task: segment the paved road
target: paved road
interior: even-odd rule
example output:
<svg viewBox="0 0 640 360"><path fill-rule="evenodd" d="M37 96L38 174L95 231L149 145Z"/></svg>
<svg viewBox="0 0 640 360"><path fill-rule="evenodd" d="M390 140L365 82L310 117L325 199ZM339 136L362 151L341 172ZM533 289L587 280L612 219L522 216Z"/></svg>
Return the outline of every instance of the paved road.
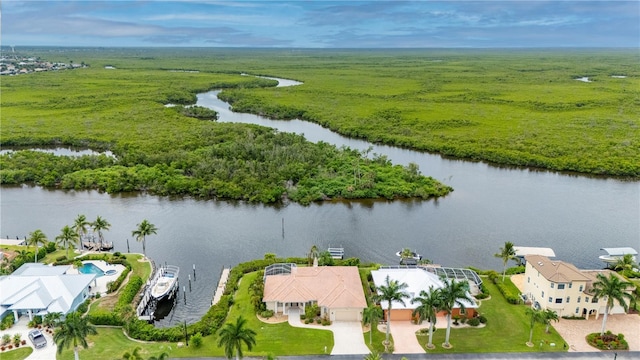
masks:
<svg viewBox="0 0 640 360"><path fill-rule="evenodd" d="M636 360L640 359L640 352L626 352L622 351L617 353L611 352L591 352L581 353L577 352L565 353L513 353L465 354L403 354L384 355L382 359L389 360L401 360L403 357L409 360L472 360L478 359L483 360L510 360L519 359L550 360L564 359L581 360L600 360L605 359L614 360ZM327 355L325 356L278 356L278 360L362 360L365 355ZM221 360L224 358L190 358L194 360ZM252 360L261 359L245 357L244 359Z"/></svg>

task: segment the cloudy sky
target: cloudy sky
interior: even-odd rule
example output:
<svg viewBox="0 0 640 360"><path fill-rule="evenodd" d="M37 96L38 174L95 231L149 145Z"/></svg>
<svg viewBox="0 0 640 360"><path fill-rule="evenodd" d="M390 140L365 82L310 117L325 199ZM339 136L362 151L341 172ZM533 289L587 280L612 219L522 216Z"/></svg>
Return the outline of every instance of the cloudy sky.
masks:
<svg viewBox="0 0 640 360"><path fill-rule="evenodd" d="M470 47L640 47L640 1L518 1L308 1L200 1L192 0L170 1L59 1L3 0L1 4L1 41L5 45L96 46L119 46L276 47L341 48Z"/></svg>

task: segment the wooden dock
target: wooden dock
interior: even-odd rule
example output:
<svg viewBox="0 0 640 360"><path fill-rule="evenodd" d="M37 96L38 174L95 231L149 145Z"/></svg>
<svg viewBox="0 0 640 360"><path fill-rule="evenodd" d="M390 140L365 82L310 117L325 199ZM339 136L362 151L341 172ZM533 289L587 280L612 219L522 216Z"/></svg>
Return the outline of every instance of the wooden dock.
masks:
<svg viewBox="0 0 640 360"><path fill-rule="evenodd" d="M215 291L213 299L211 305L212 306L218 303L224 292L229 275L230 271L230 268L223 268L221 274L217 287Z"/></svg>

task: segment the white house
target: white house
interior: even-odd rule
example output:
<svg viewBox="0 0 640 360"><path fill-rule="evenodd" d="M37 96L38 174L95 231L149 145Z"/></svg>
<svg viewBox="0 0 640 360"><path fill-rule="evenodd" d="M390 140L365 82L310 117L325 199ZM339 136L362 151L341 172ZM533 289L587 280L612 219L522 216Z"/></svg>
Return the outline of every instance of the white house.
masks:
<svg viewBox="0 0 640 360"><path fill-rule="evenodd" d="M79 305L89 297L90 284L95 284L96 274L66 274L73 266L52 266L36 263L25 263L12 274L0 277L0 320L12 312L16 323L21 315L27 315L31 321L34 315L45 315L49 313L60 313L65 314L75 311Z"/></svg>

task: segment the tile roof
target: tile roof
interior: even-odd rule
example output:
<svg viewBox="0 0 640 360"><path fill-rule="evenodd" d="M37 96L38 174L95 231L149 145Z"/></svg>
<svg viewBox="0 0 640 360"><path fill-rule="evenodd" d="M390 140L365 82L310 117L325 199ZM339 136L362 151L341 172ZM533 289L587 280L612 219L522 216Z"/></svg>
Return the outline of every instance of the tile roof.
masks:
<svg viewBox="0 0 640 360"><path fill-rule="evenodd" d="M525 257L526 261L549 281L557 283L562 283L574 281L583 281L587 282L591 280L591 278L578 269L572 264L556 260L551 260L545 256L537 255L530 255Z"/></svg>
<svg viewBox="0 0 640 360"><path fill-rule="evenodd" d="M349 266L323 266L321 267L300 267L292 268L291 274L272 275L266 276L263 301L268 302L272 301L285 302L300 302L317 301L318 306L330 308L363 308L367 306L362 285L357 267Z"/></svg>

